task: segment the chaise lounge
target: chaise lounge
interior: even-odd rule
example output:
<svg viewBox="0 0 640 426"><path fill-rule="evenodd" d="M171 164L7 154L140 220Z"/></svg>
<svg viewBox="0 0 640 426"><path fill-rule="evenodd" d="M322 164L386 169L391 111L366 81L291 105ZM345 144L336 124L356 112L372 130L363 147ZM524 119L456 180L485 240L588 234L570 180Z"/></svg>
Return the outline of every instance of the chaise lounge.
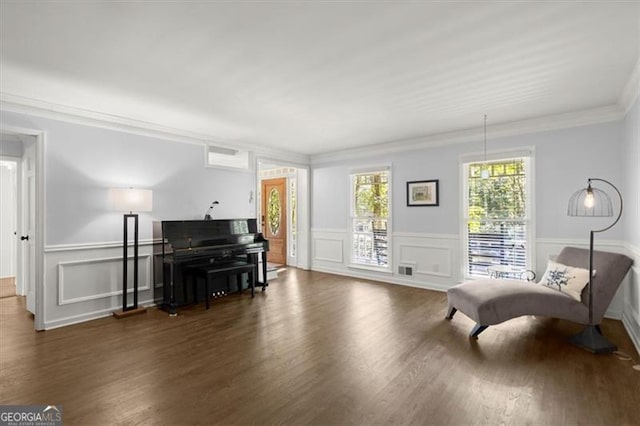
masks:
<svg viewBox="0 0 640 426"><path fill-rule="evenodd" d="M618 288L631 266L633 260L622 254L594 251L593 268L595 272L593 283L593 318L590 324L589 315L588 286L584 287L577 300L566 293L538 283L524 281L503 279L481 279L467 282L454 286L447 291L448 303L447 319L451 320L456 312L460 311L476 322L470 333L470 338L475 338L488 327L524 315L533 315L559 318L587 325L593 325L598 329L601 321ZM589 269L589 250L570 247L565 247L557 257L556 262L572 267Z"/></svg>

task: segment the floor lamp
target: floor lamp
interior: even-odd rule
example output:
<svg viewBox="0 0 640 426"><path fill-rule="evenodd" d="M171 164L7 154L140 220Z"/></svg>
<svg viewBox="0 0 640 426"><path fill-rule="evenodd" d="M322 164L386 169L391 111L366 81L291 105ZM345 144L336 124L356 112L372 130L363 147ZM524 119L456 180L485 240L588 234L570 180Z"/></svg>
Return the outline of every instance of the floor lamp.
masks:
<svg viewBox="0 0 640 426"><path fill-rule="evenodd" d="M114 312L114 316L118 319L146 312L146 308L138 308L138 225L139 219L138 214L133 212L149 212L152 208L152 191L139 189L127 188L113 188L112 193L114 204L114 210L128 212L123 215L123 282L122 293L123 307L121 311ZM133 261L133 304L129 305L127 300L128 298L128 239L129 223L132 219L134 232L133 245L134 254Z"/></svg>
<svg viewBox="0 0 640 426"><path fill-rule="evenodd" d="M590 231L589 262L589 273L590 277L588 285L589 315L589 323L583 331L571 337L571 343L594 353L606 353L616 351L617 347L606 339L602 334L598 324L593 324L593 282L596 278L593 274L594 233L606 231L613 227L620 219L623 211L623 200L620 191L609 181L597 178L589 178L587 187L575 192L569 200L568 211L568 216L593 217L612 217L614 212L611 200L607 193L592 186L592 182L597 181L610 185L615 191L619 198L619 211L614 222L604 228Z"/></svg>

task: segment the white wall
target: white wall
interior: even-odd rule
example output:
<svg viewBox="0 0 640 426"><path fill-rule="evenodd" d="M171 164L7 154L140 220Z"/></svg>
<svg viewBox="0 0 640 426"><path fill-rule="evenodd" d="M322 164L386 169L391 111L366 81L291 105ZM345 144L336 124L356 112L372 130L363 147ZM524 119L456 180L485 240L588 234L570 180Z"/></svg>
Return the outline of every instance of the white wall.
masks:
<svg viewBox="0 0 640 426"><path fill-rule="evenodd" d="M337 160L312 166L312 259L313 269L442 290L462 281L460 224L461 214L460 155L482 152L482 140L471 143L448 145L351 160ZM585 187L589 177L600 177L622 185L624 179L623 122L615 122L495 139L488 134L488 151L521 147L533 147L535 154L535 203L536 271L539 277L544 271L548 257L557 253L564 245L587 246L589 231L610 220L567 217L567 204L572 192ZM349 256L349 198L348 177L350 170L369 165L379 165L392 164L393 274L382 274L348 268ZM440 207L406 207L406 181L440 179ZM598 236L600 249L616 251L623 250L623 227L619 226ZM609 315L620 317L622 312L622 294L612 302ZM416 273L413 277L397 275L397 265L413 265Z"/></svg>
<svg viewBox="0 0 640 426"><path fill-rule="evenodd" d="M8 135L0 133L0 156L22 157L23 152L23 144L16 136Z"/></svg>
<svg viewBox="0 0 640 426"><path fill-rule="evenodd" d="M627 252L634 260L629 282L625 289L623 321L637 348L640 353L640 100L636 100L635 105L630 109L624 121L624 140L623 155L625 159L625 180L622 189L625 203L623 219L624 237L627 247Z"/></svg>
<svg viewBox="0 0 640 426"><path fill-rule="evenodd" d="M141 215L140 239L151 238L151 220L184 219L201 219L213 200L221 202L214 210L214 218L247 217L249 209L249 194L252 189L255 174L204 167L204 150L202 146L174 142L49 120L38 120L37 124L47 130L46 182L47 206L46 245L88 243L120 240L122 215L111 211L108 191L110 187L135 187L153 189L153 213Z"/></svg>
<svg viewBox="0 0 640 426"><path fill-rule="evenodd" d="M256 172L241 172L204 167L204 146L176 142L84 125L7 112L3 112L0 124L45 131L45 278L45 329L107 315L121 306L121 279L122 213L110 211L109 187L131 187L153 189L153 212L140 214L141 261L140 265L141 305L153 301L151 263L152 222L158 220L199 219L213 200L221 201L214 214L215 219L238 217L255 217L255 205L249 199L249 193L255 189Z"/></svg>
<svg viewBox="0 0 640 426"><path fill-rule="evenodd" d="M626 241L636 247L640 247L640 208L640 100L635 102L635 106L629 110L624 122L624 143L623 155L625 162L624 167L626 174L623 188L623 192L625 204L624 217L624 225Z"/></svg>
<svg viewBox="0 0 640 426"><path fill-rule="evenodd" d="M392 164L393 182L393 232L413 232L458 234L460 214L460 180L459 155L482 152L482 142L443 146L414 151L313 166L313 207L312 227L319 229L347 228L349 209L348 175L351 169L369 165ZM622 131L620 123L602 124L512 137L488 141L488 151L520 147L535 147L536 225L537 238L586 238L588 227L599 222L585 223L579 219L567 217L566 212L568 199L573 192L586 186L587 177L602 177L617 183L623 181L622 158ZM406 181L426 179L440 179L440 207L406 207ZM605 235L609 239L622 237L622 228L615 228Z"/></svg>

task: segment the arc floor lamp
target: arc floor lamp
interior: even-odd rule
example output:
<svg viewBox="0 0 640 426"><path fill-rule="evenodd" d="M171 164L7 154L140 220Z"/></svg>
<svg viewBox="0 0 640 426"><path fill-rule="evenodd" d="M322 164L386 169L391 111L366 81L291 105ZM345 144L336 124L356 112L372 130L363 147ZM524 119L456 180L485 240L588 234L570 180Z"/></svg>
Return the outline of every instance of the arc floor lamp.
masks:
<svg viewBox="0 0 640 426"><path fill-rule="evenodd" d="M116 318L122 318L146 312L146 308L138 308L138 228L139 218L137 212L149 212L152 208L152 191L148 190L129 188L115 188L111 190L114 204L114 210L126 212L123 216L123 276L122 297L123 307L122 311L117 311L113 313ZM133 219L133 304L128 304L128 241L129 223Z"/></svg>
<svg viewBox="0 0 640 426"><path fill-rule="evenodd" d="M621 219L623 208L623 200L620 191L609 181L598 178L589 178L587 187L575 192L569 200L568 211L568 216L585 217L613 217L614 212L611 200L607 193L592 186L592 181L602 182L612 187L619 197L619 209L615 221L605 228L590 231L589 262L590 277L588 285L589 317L589 323L582 332L572 336L571 343L595 353L603 353L616 351L617 347L606 339L602 334L598 324L593 324L593 281L598 278L593 275L594 234L606 231L612 228Z"/></svg>

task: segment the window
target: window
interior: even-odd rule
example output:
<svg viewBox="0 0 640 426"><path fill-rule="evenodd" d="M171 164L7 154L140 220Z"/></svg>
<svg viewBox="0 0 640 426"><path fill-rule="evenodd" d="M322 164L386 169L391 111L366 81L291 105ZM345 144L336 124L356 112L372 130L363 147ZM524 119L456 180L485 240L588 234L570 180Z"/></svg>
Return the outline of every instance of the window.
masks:
<svg viewBox="0 0 640 426"><path fill-rule="evenodd" d="M389 237L390 211L390 188L389 184L390 174L388 170L381 170L351 174L351 264L359 266L390 269L389 249L390 245Z"/></svg>
<svg viewBox="0 0 640 426"><path fill-rule="evenodd" d="M297 181L295 177L289 179L289 206L290 211L289 215L290 219L289 230L289 256L294 257L298 256L296 255L297 236Z"/></svg>
<svg viewBox="0 0 640 426"><path fill-rule="evenodd" d="M532 264L531 254L532 226L530 215L532 200L530 178L530 156L505 159L498 159L487 162L471 162L463 164L465 204L464 214L465 242L465 276L486 276L488 267L498 265L508 265L515 270L530 269Z"/></svg>

